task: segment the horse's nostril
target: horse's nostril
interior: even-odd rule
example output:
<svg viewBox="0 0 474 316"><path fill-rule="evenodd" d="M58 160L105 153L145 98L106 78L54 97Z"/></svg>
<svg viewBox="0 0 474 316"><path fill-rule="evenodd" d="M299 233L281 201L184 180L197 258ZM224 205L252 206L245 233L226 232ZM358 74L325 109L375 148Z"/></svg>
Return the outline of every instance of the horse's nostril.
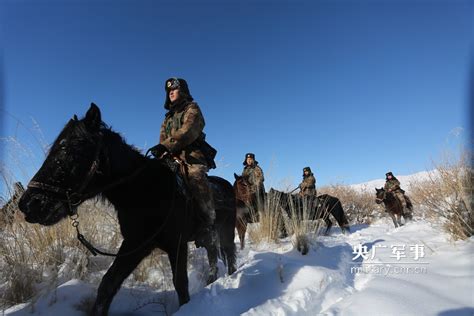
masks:
<svg viewBox="0 0 474 316"><path fill-rule="evenodd" d="M31 212L36 210L40 210L43 204L43 200L39 197L32 197L27 204L27 208L26 206L27 212Z"/></svg>

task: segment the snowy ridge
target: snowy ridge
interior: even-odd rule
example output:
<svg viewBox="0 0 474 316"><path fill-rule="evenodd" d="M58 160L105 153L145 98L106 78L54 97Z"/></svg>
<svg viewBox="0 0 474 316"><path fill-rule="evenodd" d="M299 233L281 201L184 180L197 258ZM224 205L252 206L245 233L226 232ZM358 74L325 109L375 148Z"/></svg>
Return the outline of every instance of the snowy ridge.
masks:
<svg viewBox="0 0 474 316"><path fill-rule="evenodd" d="M425 181L438 176L438 171L434 170L432 171L424 171L420 172L410 175L405 175L397 176L396 174L397 179L401 182L401 188L407 191L410 191L411 187L417 183ZM377 179L359 184L348 185L349 187L354 189L358 191L374 191L374 188L379 188L383 187L385 183L385 179Z"/></svg>

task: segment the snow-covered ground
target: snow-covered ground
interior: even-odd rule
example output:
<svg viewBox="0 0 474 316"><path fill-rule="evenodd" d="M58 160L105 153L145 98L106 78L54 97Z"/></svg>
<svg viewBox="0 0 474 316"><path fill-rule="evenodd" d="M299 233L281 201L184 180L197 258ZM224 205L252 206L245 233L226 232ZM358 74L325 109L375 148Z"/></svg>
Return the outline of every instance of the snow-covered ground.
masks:
<svg viewBox="0 0 474 316"><path fill-rule="evenodd" d="M465 241L451 242L447 233L423 220L410 223L396 230L390 219L382 219L370 226L364 225L352 226L352 235L342 235L336 227L330 237L319 237L313 243L309 254L305 256L294 250L290 239L282 240L280 244L253 245L238 254L239 269L231 276L222 275L215 283L203 288L198 282L194 271L190 271L191 301L177 311L176 315L362 315L474 315L474 237ZM5 315L84 315L79 306L95 295L95 286L75 280L64 283L54 291L37 300L34 306L27 304L16 306L5 311ZM165 315L161 302L168 302L172 312L177 310L176 299L173 291L164 291L148 288L133 288L123 287L113 301L110 315Z"/></svg>

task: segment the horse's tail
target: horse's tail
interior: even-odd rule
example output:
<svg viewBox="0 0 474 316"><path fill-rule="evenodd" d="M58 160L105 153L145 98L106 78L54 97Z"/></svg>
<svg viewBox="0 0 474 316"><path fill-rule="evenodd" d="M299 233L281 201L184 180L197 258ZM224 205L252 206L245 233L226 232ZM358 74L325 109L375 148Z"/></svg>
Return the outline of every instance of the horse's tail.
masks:
<svg viewBox="0 0 474 316"><path fill-rule="evenodd" d="M328 195L327 195L329 210L338 223L338 224L343 231L345 230L349 231L349 222L345 213L343 209L341 201L336 197Z"/></svg>
<svg viewBox="0 0 474 316"><path fill-rule="evenodd" d="M405 199L407 204L407 208L412 211L413 211L413 205L411 199L406 195L405 194Z"/></svg>
<svg viewBox="0 0 474 316"><path fill-rule="evenodd" d="M214 184L214 194L216 209L216 219L217 229L219 236L219 240L218 255L226 265L230 274L235 271L236 257L236 249L234 241L235 236L236 216L236 206L235 195L233 187L227 180L214 176L210 176L209 179L212 184Z"/></svg>

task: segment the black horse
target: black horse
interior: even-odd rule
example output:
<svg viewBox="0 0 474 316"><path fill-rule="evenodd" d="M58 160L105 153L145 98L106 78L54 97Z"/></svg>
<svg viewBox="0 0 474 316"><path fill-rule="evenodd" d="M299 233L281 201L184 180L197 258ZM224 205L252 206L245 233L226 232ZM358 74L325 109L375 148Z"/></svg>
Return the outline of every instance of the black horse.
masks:
<svg viewBox="0 0 474 316"><path fill-rule="evenodd" d="M19 203L19 208L25 215L26 221L43 225L52 225L64 218L76 214L77 206L89 198L99 195L109 200L116 208L123 239L118 255L100 283L96 300L92 311L92 315L106 315L114 296L123 282L146 256L155 248L160 248L168 254L173 276L173 281L181 305L189 301L187 267L188 241L195 240L197 228L199 224L198 213L193 202L186 198L180 192L176 175L164 162L146 157L125 142L119 134L113 131L102 122L100 110L94 103L90 108L83 119L79 120L76 116L68 122L54 143L44 163L29 184ZM235 198L232 185L226 180L216 177L210 177L216 199L216 227L218 232L221 251L227 264L229 275L235 271L235 255L236 251L234 242L235 212ZM209 282L214 281L217 277L217 248L206 245L210 267Z"/></svg>
<svg viewBox="0 0 474 316"><path fill-rule="evenodd" d="M333 215L340 227L343 233L350 233L350 227L339 198L326 194L321 195L311 199L303 198L297 194L291 194L279 191L272 188L269 192L270 198L278 200L281 207L290 219L295 213L298 218L303 218L304 206L306 203L308 211L307 219L312 220L323 219L327 226L325 233L325 235L328 235L333 224L329 216L331 214ZM286 235L285 227L283 226L283 235Z"/></svg>

